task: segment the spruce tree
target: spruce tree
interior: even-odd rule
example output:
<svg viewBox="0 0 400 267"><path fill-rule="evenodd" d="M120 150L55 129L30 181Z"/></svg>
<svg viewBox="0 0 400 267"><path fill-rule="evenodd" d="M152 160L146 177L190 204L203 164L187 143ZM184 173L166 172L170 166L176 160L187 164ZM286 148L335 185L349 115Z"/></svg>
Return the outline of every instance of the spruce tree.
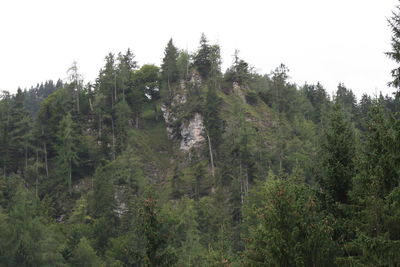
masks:
<svg viewBox="0 0 400 267"><path fill-rule="evenodd" d="M11 170L15 172L19 171L22 172L27 169L28 160L28 156L29 142L31 126L30 121L29 114L25 107L25 96L21 89L18 89L17 93L14 98L12 103L11 110L8 136L10 137L10 156L13 162Z"/></svg>
<svg viewBox="0 0 400 267"><path fill-rule="evenodd" d="M347 262L377 266L398 266L400 263L398 252L400 248L400 208L398 200L400 195L399 184L399 175L400 171L399 164L400 156L398 152L400 147L399 128L399 121L390 113L385 109L382 102L375 100L372 105L367 122L365 135L363 139L363 146L357 164L358 173L355 177L351 194L352 198L355 203L357 208L353 218L353 223L357 229L357 238L350 245L353 249L354 257L346 259Z"/></svg>
<svg viewBox="0 0 400 267"><path fill-rule="evenodd" d="M163 228L162 222L159 215L159 209L157 205L157 201L154 195L150 190L145 195L140 210L140 229L142 233L144 240L144 247L145 251L144 253L143 262L145 266L158 266L162 267L172 266L177 262L177 257L174 253L169 246L168 241L168 237L162 232Z"/></svg>
<svg viewBox="0 0 400 267"><path fill-rule="evenodd" d="M63 119L60 124L59 136L60 144L58 148L58 159L63 175L67 176L68 185L68 189L70 196L72 193L72 170L73 166L78 164L77 149L77 141L74 129L74 124L72 120L72 116L69 112Z"/></svg>
<svg viewBox="0 0 400 267"><path fill-rule="evenodd" d="M212 50L211 46L208 43L208 41L206 37L203 33L200 39L200 46L198 50L193 57L193 64L196 68L197 70L200 74L202 78L207 79L211 70L211 67L212 63L210 57Z"/></svg>
<svg viewBox="0 0 400 267"><path fill-rule="evenodd" d="M348 193L351 188L352 179L355 172L354 162L355 152L355 138L351 126L346 118L339 101L336 101L329 121L328 128L324 130L320 154L322 173L319 182L327 201L332 204L336 202L344 204L344 203L348 203Z"/></svg>
<svg viewBox="0 0 400 267"><path fill-rule="evenodd" d="M128 49L125 54L119 53L118 56L117 77L117 81L118 98L123 100L125 100L126 96L126 94L130 89L132 76L132 72L136 69L137 69L137 63L134 59L135 57L131 50L129 49Z"/></svg>
<svg viewBox="0 0 400 267"><path fill-rule="evenodd" d="M214 159L217 152L222 139L223 126L223 122L220 116L220 108L221 100L219 96L217 95L215 87L209 87L206 96L205 104L203 109L204 119L205 133L207 140L208 144L210 161L213 174L213 176L215 175L214 170L215 164Z"/></svg>
<svg viewBox="0 0 400 267"><path fill-rule="evenodd" d="M169 91L171 90L170 85L171 87L171 83L175 83L179 76L179 74L177 64L178 55L178 51L176 47L174 46L172 38L171 38L168 43L165 49L163 61L161 67L161 71L163 79L167 83Z"/></svg>
<svg viewBox="0 0 400 267"><path fill-rule="evenodd" d="M254 207L257 218L257 224L251 228L251 233L245 253L243 265L252 267L261 266L334 266L334 258L336 251L336 247L332 239L332 230L330 224L330 220L319 211L318 203L316 198L312 191L304 185L298 185L280 179L268 181L262 189L262 200L261 205Z"/></svg>

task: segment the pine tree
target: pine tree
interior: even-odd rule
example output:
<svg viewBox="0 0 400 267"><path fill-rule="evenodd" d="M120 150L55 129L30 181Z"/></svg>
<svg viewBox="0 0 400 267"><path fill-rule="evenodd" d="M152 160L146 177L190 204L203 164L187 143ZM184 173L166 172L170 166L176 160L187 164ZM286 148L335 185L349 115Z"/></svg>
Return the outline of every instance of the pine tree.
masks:
<svg viewBox="0 0 400 267"><path fill-rule="evenodd" d="M319 212L317 200L311 190L305 186L293 184L287 181L279 180L273 180L267 182L262 192L262 205L256 208L256 213L258 218L257 223L251 230L251 236L245 252L244 266L334 266L334 259L336 248L332 238L332 231L329 219Z"/></svg>
<svg viewBox="0 0 400 267"><path fill-rule="evenodd" d="M157 201L153 193L147 192L141 206L140 213L140 220L141 218L140 227L141 231L144 238L144 243L145 253L143 261L146 266L172 266L177 260L175 253L171 251L168 245L168 239L162 231L162 223L159 217L159 210L157 206Z"/></svg>
<svg viewBox="0 0 400 267"><path fill-rule="evenodd" d="M10 167L11 169L10 162L10 133L11 107L11 97L9 93L3 90L0 100L0 158L1 174L5 177L7 172Z"/></svg>
<svg viewBox="0 0 400 267"><path fill-rule="evenodd" d="M210 160L213 176L215 175L214 170L215 164L214 159L217 152L218 148L221 143L223 128L223 124L219 114L221 101L220 97L217 95L215 87L209 87L207 92L206 97L205 103L203 111L204 117L205 132L208 144Z"/></svg>
<svg viewBox="0 0 400 267"><path fill-rule="evenodd" d="M128 104L125 100L121 100L116 104L115 109L115 113L116 121L115 119L116 131L116 148L117 152L119 152L123 151L126 145L127 138L128 136L128 132L130 124L131 110Z"/></svg>
<svg viewBox="0 0 400 267"><path fill-rule="evenodd" d="M354 159L355 157L355 138L351 126L346 118L339 101L336 101L330 119L327 130L325 129L320 153L321 165L323 172L321 175L319 182L327 201L331 203L348 203L348 193L351 188L352 179L355 173Z"/></svg>
<svg viewBox="0 0 400 267"><path fill-rule="evenodd" d="M76 108L78 115L80 112L80 96L82 88L83 79L81 73L80 75L78 68L77 63L78 62L74 61L71 66L68 70L67 72L70 85L73 97L75 100L76 104Z"/></svg>
<svg viewBox="0 0 400 267"><path fill-rule="evenodd" d="M12 170L15 172L20 171L22 172L27 169L28 162L28 158L29 140L31 127L30 122L29 114L25 107L25 96L21 89L18 89L17 93L14 98L11 108L11 114L8 134L10 138L10 156L12 160L13 164Z"/></svg>
<svg viewBox="0 0 400 267"><path fill-rule="evenodd" d="M193 64L202 77L202 78L207 79L211 70L211 65L212 63L210 57L212 50L211 46L208 43L208 41L206 37L203 33L200 39L200 46L198 50L194 56L193 57Z"/></svg>
<svg viewBox="0 0 400 267"><path fill-rule="evenodd" d="M58 148L58 159L60 163L61 169L65 171L64 175L68 177L67 182L68 180L68 187L70 196L72 193L72 170L73 166L78 164L77 150L76 143L76 138L74 130L74 125L72 120L72 116L69 112L63 119L60 124L59 136L60 144Z"/></svg>
<svg viewBox="0 0 400 267"><path fill-rule="evenodd" d="M118 98L125 100L126 96L126 94L130 89L130 87L132 83L132 72L136 69L138 68L137 63L134 59L135 57L131 50L129 49L128 49L125 54L118 53L117 79L117 90L121 91L123 92L119 92L118 96L123 96Z"/></svg>
<svg viewBox="0 0 400 267"><path fill-rule="evenodd" d="M183 50L179 52L179 55L177 59L177 66L179 74L179 77L184 80L187 80L189 74L190 56L188 52L184 50Z"/></svg>
<svg viewBox="0 0 400 267"><path fill-rule="evenodd" d="M345 111L349 113L352 117L352 120L355 115L357 101L355 96L352 91L352 90L345 87L344 84L339 84L336 93L335 101L339 102L342 106Z"/></svg>
<svg viewBox="0 0 400 267"><path fill-rule="evenodd" d="M171 198L174 199L179 199L183 196L184 192L183 193L184 187L184 181L182 180L183 176L183 174L179 168L178 164L177 164L174 169L173 175L171 179Z"/></svg>
<svg viewBox="0 0 400 267"><path fill-rule="evenodd" d="M165 49L163 61L161 67L161 71L163 78L163 80L167 82L168 88L170 92L171 90L171 83L175 83L179 76L179 74L177 64L178 55L178 51L176 47L174 46L172 38L171 38L168 43Z"/></svg>
<svg viewBox="0 0 400 267"><path fill-rule="evenodd" d="M399 184L399 175L400 171L399 164L400 156L398 152L400 147L399 128L399 121L383 107L383 103L375 100L372 105L367 123L367 128L363 142L363 147L357 165L358 172L353 182L353 189L351 193L352 198L357 206L356 212L353 218L353 222L357 230L357 238L350 243L348 247L353 248L354 257L348 258L345 262L363 264L377 266L398 266L400 263L400 259L397 252L400 248L400 208L398 200L400 195Z"/></svg>
<svg viewBox="0 0 400 267"><path fill-rule="evenodd" d="M248 63L243 60L239 58L239 51L235 49L234 57L233 55L234 60L232 65L227 71L225 75L225 79L229 80L229 81L237 83L241 85L242 85L246 84L249 80L250 78L250 74L249 67Z"/></svg>

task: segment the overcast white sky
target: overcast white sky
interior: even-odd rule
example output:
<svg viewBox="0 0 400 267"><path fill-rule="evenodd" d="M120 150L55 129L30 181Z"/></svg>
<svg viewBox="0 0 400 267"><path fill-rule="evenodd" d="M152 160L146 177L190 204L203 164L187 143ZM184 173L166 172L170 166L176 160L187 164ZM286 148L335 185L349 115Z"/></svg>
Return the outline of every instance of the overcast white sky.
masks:
<svg viewBox="0 0 400 267"><path fill-rule="evenodd" d="M390 78L390 69L395 65L384 54L390 47L391 33L386 20L398 1L392 0L249 0L245 1L227 0L129 0L98 1L80 0L0 0L0 89L15 92L18 86L24 88L49 79L65 78L67 70L75 59L86 81L94 80L103 64L103 59L108 52L124 51L129 47L133 50L140 65L148 63L160 64L167 41L171 36L178 47L192 51L197 48L200 36L203 31L211 42L221 45L224 69L231 64L234 50L239 48L241 57L262 73L268 73L282 62L290 68L291 81L301 84L321 82L330 94L341 81L359 96L365 92L372 94L376 91L390 93L394 90L386 85Z"/></svg>

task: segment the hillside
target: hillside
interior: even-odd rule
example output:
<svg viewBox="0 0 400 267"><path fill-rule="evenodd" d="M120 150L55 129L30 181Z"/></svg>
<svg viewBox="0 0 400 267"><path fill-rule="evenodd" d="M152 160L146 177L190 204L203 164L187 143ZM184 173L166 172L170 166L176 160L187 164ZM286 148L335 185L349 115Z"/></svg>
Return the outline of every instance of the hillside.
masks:
<svg viewBox="0 0 400 267"><path fill-rule="evenodd" d="M358 102L352 91L341 83L331 98L320 83L299 85L290 82L289 69L282 64L269 74L258 74L236 52L231 66L224 74L221 69L220 46L209 43L203 34L198 50L191 54L176 47L171 38L166 47L162 65L138 65L132 51L107 55L95 83L84 84L75 62L70 69L68 81L54 83L50 81L14 95L4 92L0 99L0 164L2 171L0 178L0 266L397 266L400 235L399 195L400 153L399 95L372 97L364 94Z"/></svg>

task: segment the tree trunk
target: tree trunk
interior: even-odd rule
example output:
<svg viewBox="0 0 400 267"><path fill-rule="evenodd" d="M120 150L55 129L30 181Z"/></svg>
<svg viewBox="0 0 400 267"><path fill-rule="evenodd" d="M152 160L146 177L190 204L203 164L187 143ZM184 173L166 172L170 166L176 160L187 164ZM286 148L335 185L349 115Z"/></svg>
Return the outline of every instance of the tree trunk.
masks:
<svg viewBox="0 0 400 267"><path fill-rule="evenodd" d="M208 141L209 149L211 164L211 169L213 178L215 178L214 162L213 157L211 142L209 134L207 132L207 137Z"/></svg>
<svg viewBox="0 0 400 267"><path fill-rule="evenodd" d="M89 104L91 112L93 112L93 107L90 96L89 99Z"/></svg>
<svg viewBox="0 0 400 267"><path fill-rule="evenodd" d="M245 193L244 191L245 195L245 201L247 202L248 199L249 185L248 170L246 166L245 173L245 187L244 185Z"/></svg>
<svg viewBox="0 0 400 267"><path fill-rule="evenodd" d="M38 148L36 151L36 174L35 189L35 195L37 199L38 197L38 184L39 176L38 165L38 161L39 155L38 157L39 152L38 154Z"/></svg>
<svg viewBox="0 0 400 267"><path fill-rule="evenodd" d="M25 176L27 171L28 165L28 152L27 143L26 139L24 145L24 149L25 165Z"/></svg>
<svg viewBox="0 0 400 267"><path fill-rule="evenodd" d="M117 101L117 95L116 80L116 74L114 71L114 98L115 104Z"/></svg>
<svg viewBox="0 0 400 267"><path fill-rule="evenodd" d="M168 85L168 89L171 96L170 80L169 75L168 73L168 75L167 81Z"/></svg>
<svg viewBox="0 0 400 267"><path fill-rule="evenodd" d="M115 142L116 144L115 140L115 136L114 121L112 117L111 117L112 133L112 156L114 161L116 157L116 151L115 144L116 146Z"/></svg>
<svg viewBox="0 0 400 267"><path fill-rule="evenodd" d="M77 112L79 115L80 109L80 105L79 101L80 103L79 97L79 93L80 95L79 90L78 81L77 83L76 97L77 99Z"/></svg>
<svg viewBox="0 0 400 267"><path fill-rule="evenodd" d="M72 193L72 173L71 158L69 161L69 194L71 197Z"/></svg>
<svg viewBox="0 0 400 267"><path fill-rule="evenodd" d="M45 165L46 173L46 177L49 177L48 161L47 156L47 147L46 142L45 140L43 144L44 148L44 155ZM42 126L42 135L44 135L44 129Z"/></svg>
<svg viewBox="0 0 400 267"><path fill-rule="evenodd" d="M101 115L99 112L99 117L98 121L99 119L98 130L98 139L101 140L102 134L102 122Z"/></svg>
<svg viewBox="0 0 400 267"><path fill-rule="evenodd" d="M242 175L242 162L240 158L239 163L239 175L240 189L241 205L245 204L244 203L244 183Z"/></svg>

